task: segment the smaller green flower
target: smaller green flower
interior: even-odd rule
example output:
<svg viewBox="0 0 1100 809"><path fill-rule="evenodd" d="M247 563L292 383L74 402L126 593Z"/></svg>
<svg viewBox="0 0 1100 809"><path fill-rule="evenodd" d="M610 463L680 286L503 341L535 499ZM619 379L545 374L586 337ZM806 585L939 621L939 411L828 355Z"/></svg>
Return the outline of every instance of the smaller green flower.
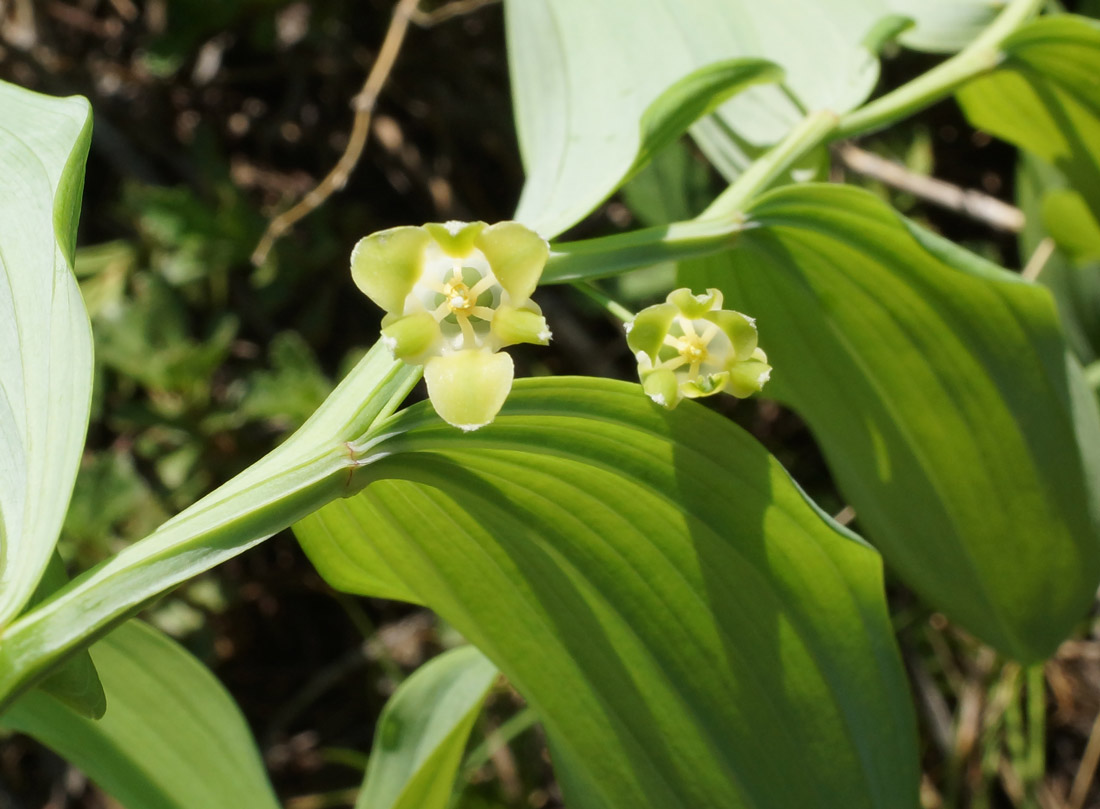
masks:
<svg viewBox="0 0 1100 809"><path fill-rule="evenodd" d="M439 415L449 423L469 432L494 420L510 390L515 372L510 356L498 352L506 346L522 343L548 344L551 334L537 304L530 299L549 255L549 246L542 237L519 223L450 222L392 228L360 239L351 256L352 278L360 290L387 312L382 322L382 339L397 358L414 365L423 365L430 400Z"/></svg>
<svg viewBox="0 0 1100 809"><path fill-rule="evenodd" d="M697 398L725 391L737 397L746 397L761 390L769 378L771 370L764 352L757 345L757 330L753 319L741 313L721 308L723 297L718 289L708 289L704 295L693 295L689 289L681 288L670 293L665 302L643 309L626 325L628 344L635 353L643 389L656 403L672 409L684 398Z"/></svg>

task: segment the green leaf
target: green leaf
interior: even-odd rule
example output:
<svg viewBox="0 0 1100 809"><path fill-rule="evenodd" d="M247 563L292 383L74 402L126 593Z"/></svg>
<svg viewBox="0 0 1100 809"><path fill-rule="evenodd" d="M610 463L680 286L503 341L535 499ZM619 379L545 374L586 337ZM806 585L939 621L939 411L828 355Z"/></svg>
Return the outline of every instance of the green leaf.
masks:
<svg viewBox="0 0 1100 809"><path fill-rule="evenodd" d="M483 702L498 675L497 668L474 647L466 646L446 652L430 661L405 680L387 703L379 719L363 786L356 803L356 809L446 809L452 796L456 776L468 738Z"/></svg>
<svg viewBox="0 0 1100 809"><path fill-rule="evenodd" d="M247 724L233 700L208 669L168 637L141 622L129 621L92 647L91 651L107 694L107 711L98 722L78 715L58 701L38 691L30 692L2 716L3 726L29 734L75 765L128 809L275 809L278 805Z"/></svg>
<svg viewBox="0 0 1100 809"><path fill-rule="evenodd" d="M562 377L519 380L495 423L468 435L448 427L420 404L391 417L364 445L375 481L353 499L321 510L307 533L311 557L325 577L338 586L362 575L365 589L377 579L375 569L354 567L357 560L381 559L403 587L450 622L494 662L539 713L568 780L565 802L572 807L915 807L917 764L911 706L885 607L879 555L816 511L775 460L739 427L691 401L670 412L651 404L636 384Z"/></svg>
<svg viewBox="0 0 1100 809"><path fill-rule="evenodd" d="M956 95L971 124L1034 154L1059 169L1084 198L1096 220L1100 221L1100 80L1100 22L1071 14L1038 19L1019 29L1003 41L1004 60L995 72L967 83Z"/></svg>
<svg viewBox="0 0 1100 809"><path fill-rule="evenodd" d="M877 80L878 66L862 39L887 11L883 0L836 0L826 5L810 0L787 0L781 9L751 0L616 0L507 0L506 11L507 40L518 137L528 178L515 217L550 238L585 216L637 167L636 158L647 134L661 133L662 140L673 130L651 126L657 120L687 124L690 111L706 112L712 105L699 90L738 59L767 60L784 69L790 89L808 109L852 110L865 99ZM758 147L777 142L802 115L795 104L777 87L753 87L722 106L718 114L747 142ZM680 98L662 94L675 85L687 94ZM640 134L637 124L649 109L647 129ZM717 63L727 63L693 75L693 71ZM659 111L677 109L675 117Z"/></svg>
<svg viewBox="0 0 1100 809"><path fill-rule="evenodd" d="M912 18L914 25L900 34L899 41L907 47L922 51L937 53L949 53L960 50L976 37L996 16L1003 8L1004 3L997 0L887 0L888 7L897 14Z"/></svg>
<svg viewBox="0 0 1100 809"><path fill-rule="evenodd" d="M732 59L699 68L678 81L658 96L643 113L640 123L641 129L640 143L633 164L623 179L628 179L646 166L656 153L676 140L696 121L713 112L725 101L751 85L784 81L784 72L780 67L766 60L754 59Z"/></svg>
<svg viewBox="0 0 1100 809"><path fill-rule="evenodd" d="M91 332L72 267L84 165L92 131L88 102L81 97L51 98L0 81L0 109L5 110L0 131L0 270L0 439L0 628L18 614L31 596L51 556L63 520L80 459L90 408L92 360Z"/></svg>
<svg viewBox="0 0 1100 809"><path fill-rule="evenodd" d="M311 513L292 527L307 556L329 584L337 590L364 596L392 599L417 604L424 604L421 599L389 565L386 559L366 537L374 512L366 500L357 497L336 500L321 510Z"/></svg>
<svg viewBox="0 0 1100 809"><path fill-rule="evenodd" d="M1090 211L1086 202L1080 194L1070 189L1055 189L1045 194L1041 207L1041 217L1047 230L1058 245L1075 259L1100 259L1100 227Z"/></svg>
<svg viewBox="0 0 1100 809"><path fill-rule="evenodd" d="M1081 385L1079 367L1068 357L1049 294L910 224L868 192L839 186L806 186L775 191L761 198L748 213L753 226L730 253L686 265L682 280L696 287L721 286L728 305L757 317L761 343L775 368L767 393L790 405L809 423L841 488L874 543L897 573L929 602L987 642L1025 662L1047 657L1090 607L1100 576L1096 475L1100 470L1100 418Z"/></svg>

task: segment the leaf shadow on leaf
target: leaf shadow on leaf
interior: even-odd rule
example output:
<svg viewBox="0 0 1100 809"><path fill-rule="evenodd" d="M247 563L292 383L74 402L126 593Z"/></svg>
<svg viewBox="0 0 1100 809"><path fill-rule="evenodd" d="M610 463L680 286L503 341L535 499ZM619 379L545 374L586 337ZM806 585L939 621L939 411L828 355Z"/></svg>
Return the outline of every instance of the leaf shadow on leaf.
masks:
<svg viewBox="0 0 1100 809"><path fill-rule="evenodd" d="M761 319L761 340L778 372L769 392L805 417L822 446L834 475L873 540L902 578L933 605L1004 652L1027 662L1048 656L1084 614L1094 592L1097 564L1095 499L1087 489L1097 470L1095 417L1083 395L1079 372L1068 358L1049 297L1001 269L901 219L867 195L822 186L772 194L755 213L768 226L757 228L724 259L698 261L684 280L722 286L729 302Z"/></svg>
<svg viewBox="0 0 1100 809"><path fill-rule="evenodd" d="M662 439L661 457L651 458L625 445L587 449L584 487L571 490L570 502L553 502L550 488L577 460L556 458L552 439L529 467L520 453L489 449L505 417L467 444L481 451L477 470L432 452L403 453L396 468L381 460L377 471L437 489L416 504L454 498L480 529L453 532L482 546L452 551L481 569L473 580L515 571L510 593L490 605L476 603L473 585L450 579L451 594L417 593L495 661L543 716L567 793L577 807L620 807L632 793L654 806L895 805L917 792L911 709L886 615L879 557L871 548L823 519L755 440L693 402L672 413L654 406L645 428ZM633 767L620 773L594 761L612 758L561 714L578 710L578 702L606 732L609 727ZM544 657L525 658L501 642L526 621L538 624ZM515 593L531 613L525 618L497 615L503 605L516 610ZM485 458L494 453L510 461L495 467ZM548 688L544 666L561 673ZM883 726L892 728L889 745L879 739ZM422 543L420 553L433 557L440 552Z"/></svg>
<svg viewBox="0 0 1100 809"><path fill-rule="evenodd" d="M760 505L746 513L744 506L706 525L691 520L691 544L698 557L711 610L721 622L728 660L744 660L735 670L751 673L763 695L773 694L774 724L752 723L753 732L739 737L745 747L728 753L731 765L739 767L758 806L822 805L822 784L838 806L910 806L915 804L917 772L910 696L889 622L880 555L856 535L837 525L809 499L764 451L748 467L738 458L739 480L725 481L729 496ZM701 480L722 480L720 469L700 471L684 436L676 441L677 490L675 498L687 514L712 514L722 495L699 484ZM739 592L754 577L761 589L749 595ZM778 476L792 486L772 486ZM883 728L891 728L890 741L883 741ZM748 487L757 498L738 496Z"/></svg>

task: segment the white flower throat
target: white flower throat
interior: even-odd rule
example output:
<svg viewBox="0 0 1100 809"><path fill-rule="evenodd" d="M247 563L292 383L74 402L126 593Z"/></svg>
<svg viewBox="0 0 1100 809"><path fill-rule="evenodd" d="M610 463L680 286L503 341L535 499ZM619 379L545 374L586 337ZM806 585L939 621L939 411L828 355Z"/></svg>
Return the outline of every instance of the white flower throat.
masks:
<svg viewBox="0 0 1100 809"><path fill-rule="evenodd" d="M426 260L423 274L415 286L405 310L422 307L431 313L444 335L447 348L454 351L484 346L489 333L489 325L505 293L480 250L459 260L441 253Z"/></svg>
<svg viewBox="0 0 1100 809"><path fill-rule="evenodd" d="M696 321L679 315L674 321L673 330L681 333L665 335L664 345L674 350L675 354L659 363L657 367L676 370L688 365L687 377L696 377L702 367L720 364L725 359L730 347L728 339L716 340L721 334L721 330L716 324L705 321Z"/></svg>

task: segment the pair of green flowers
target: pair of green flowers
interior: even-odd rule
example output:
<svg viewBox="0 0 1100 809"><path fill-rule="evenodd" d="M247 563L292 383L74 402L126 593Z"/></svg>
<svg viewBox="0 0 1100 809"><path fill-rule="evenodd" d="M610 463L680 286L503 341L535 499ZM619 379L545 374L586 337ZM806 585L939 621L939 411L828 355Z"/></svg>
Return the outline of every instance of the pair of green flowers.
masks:
<svg viewBox="0 0 1100 809"><path fill-rule="evenodd" d="M442 419L467 432L490 423L504 404L514 377L513 361L500 349L520 343L547 345L552 335L538 305L531 298L550 253L546 240L519 223L449 222L392 228L361 239L352 253L351 268L356 286L387 313L382 322L382 339L397 359L423 367L430 400ZM761 389L771 371L763 351L757 347L757 330L751 317L721 308L722 296L716 288L695 296L686 288L672 291L665 302L642 310L627 326L627 341L636 356L643 388L654 402L672 409L682 400L726 391L742 398Z"/></svg>

